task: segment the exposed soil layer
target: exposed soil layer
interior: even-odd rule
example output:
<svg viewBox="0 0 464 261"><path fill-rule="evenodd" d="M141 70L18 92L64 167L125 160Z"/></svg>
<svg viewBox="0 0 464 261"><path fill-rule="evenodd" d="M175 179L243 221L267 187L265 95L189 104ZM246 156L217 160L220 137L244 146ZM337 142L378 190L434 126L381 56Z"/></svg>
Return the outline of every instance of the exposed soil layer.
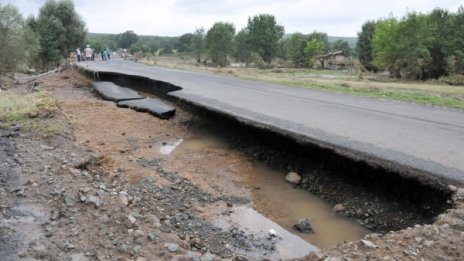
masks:
<svg viewBox="0 0 464 261"><path fill-rule="evenodd" d="M402 169L385 162L378 164L352 159L331 149L325 148L305 140L292 137L278 131L261 126L248 125L234 118L178 101L171 100L181 106L208 121L213 132L221 134L234 149L243 152L248 156L263 162L272 167L286 171L296 171L304 178L298 187L307 190L334 205L341 204L345 207L339 213L347 217L354 219L367 228L375 232L381 233L401 229L418 224L429 224L436 220L437 216L445 210L451 207L450 197L452 193L449 189L447 183L428 174L409 169ZM168 99L167 92L178 90L179 88L168 83L154 81L140 77L135 77L109 73L100 73L99 78L127 86L143 92L147 95L157 95Z"/></svg>
<svg viewBox="0 0 464 261"><path fill-rule="evenodd" d="M0 256L5 260L245 260L274 260L273 254L280 238L259 234L251 234L234 227L223 229L214 225L210 220L228 214L235 207L252 203L250 189L241 185L246 180L230 175L231 171L239 173L244 172L250 157L261 160L274 167L300 172L304 181L299 187L313 192L333 204L342 204L345 210L338 213L352 217L377 231L411 227L382 235L369 235L362 241L349 243L343 242L331 249L317 251L303 260L363 260L370 259L403 260L407 258L430 260L459 260L463 258L464 220L464 190L456 187L430 186L430 182L408 182L412 179L375 169L361 162L357 164L333 156L327 151L290 142L284 137L274 136L244 127L235 122L201 111L191 110L205 118L201 119L180 107L172 121L160 120L150 115L116 107L113 103L100 100L90 88L90 81L73 70L51 75L27 85L14 86L11 90L17 93L26 93L38 90L49 90L57 100L56 110L30 120L43 122L61 120L65 129L58 135L50 135L38 130L25 130L21 124L13 124L0 130ZM214 131L222 132L229 148L207 148L200 153L170 156L161 154L158 149L165 143L180 137L189 139L195 126L207 124ZM401 187L392 194L387 192L398 187L391 184L406 181L413 194ZM386 183L383 192L365 188L379 183ZM378 174L396 178L377 181ZM226 131L231 125L237 132ZM433 223L440 211L444 213ZM391 221L397 217L398 226Z"/></svg>

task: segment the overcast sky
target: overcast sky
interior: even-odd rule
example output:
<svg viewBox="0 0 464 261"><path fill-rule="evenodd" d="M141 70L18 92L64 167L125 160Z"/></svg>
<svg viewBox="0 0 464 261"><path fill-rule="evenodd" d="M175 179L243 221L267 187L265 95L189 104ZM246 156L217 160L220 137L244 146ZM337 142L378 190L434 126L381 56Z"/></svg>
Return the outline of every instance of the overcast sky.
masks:
<svg viewBox="0 0 464 261"><path fill-rule="evenodd" d="M390 16L401 17L409 11L428 12L437 7L444 8L454 13L464 1L452 0L311 0L74 0L76 10L83 18L87 25L89 32L104 33L120 33L130 29L141 35L178 36L189 32L193 32L196 28L203 27L207 30L217 21L230 22L235 25L237 31L246 26L247 17L264 13L275 15L278 23L284 26L286 33L300 32L309 33L315 30L326 33L332 36L356 36L362 25L365 21ZM45 0L0 0L2 4L11 3L18 7L25 17L30 14L37 15Z"/></svg>

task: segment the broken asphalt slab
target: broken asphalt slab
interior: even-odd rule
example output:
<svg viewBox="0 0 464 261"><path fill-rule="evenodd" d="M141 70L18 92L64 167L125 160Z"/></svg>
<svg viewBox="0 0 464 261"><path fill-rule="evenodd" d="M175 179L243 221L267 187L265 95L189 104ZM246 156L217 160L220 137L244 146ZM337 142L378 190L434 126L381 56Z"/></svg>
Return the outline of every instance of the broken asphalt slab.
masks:
<svg viewBox="0 0 464 261"><path fill-rule="evenodd" d="M175 115L175 108L168 105L157 99L149 98L133 100L122 101L117 103L117 107L130 108L143 112L148 112L160 118L164 119L168 119Z"/></svg>
<svg viewBox="0 0 464 261"><path fill-rule="evenodd" d="M140 96L137 92L129 88L119 86L111 82L101 81L97 81L99 82L93 82L92 84L94 88L97 92L100 95L106 100L117 102L123 101L130 100L144 99L144 97Z"/></svg>

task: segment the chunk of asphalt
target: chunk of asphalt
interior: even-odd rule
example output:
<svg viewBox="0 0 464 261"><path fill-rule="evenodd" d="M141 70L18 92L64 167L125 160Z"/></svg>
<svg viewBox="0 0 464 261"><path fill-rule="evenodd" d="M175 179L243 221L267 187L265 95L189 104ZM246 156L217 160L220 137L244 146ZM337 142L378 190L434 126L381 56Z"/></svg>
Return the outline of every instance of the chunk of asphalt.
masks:
<svg viewBox="0 0 464 261"><path fill-rule="evenodd" d="M168 105L157 99L151 98L147 98L139 100L131 100L118 102L117 105L119 107L130 108L143 112L148 112L160 118L164 119L168 119L175 114L175 108Z"/></svg>
<svg viewBox="0 0 464 261"><path fill-rule="evenodd" d="M140 96L137 92L131 89L124 87L119 86L111 82L101 81L96 81L98 82L93 82L92 84L94 88L103 98L103 99L112 101L117 102L121 101L132 100L142 99L145 97Z"/></svg>

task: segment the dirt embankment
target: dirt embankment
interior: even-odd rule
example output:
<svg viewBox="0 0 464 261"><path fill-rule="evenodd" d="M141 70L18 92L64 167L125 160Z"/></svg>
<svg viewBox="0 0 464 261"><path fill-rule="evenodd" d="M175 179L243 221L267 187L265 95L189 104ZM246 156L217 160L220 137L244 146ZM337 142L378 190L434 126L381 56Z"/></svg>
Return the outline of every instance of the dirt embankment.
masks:
<svg viewBox="0 0 464 261"><path fill-rule="evenodd" d="M187 138L192 135L189 131L196 118L179 108L175 118L169 121L160 120L150 115L116 107L113 103L100 100L91 90L87 79L73 71L68 71L46 77L28 85L17 86L8 91L23 94L45 89L56 98L56 107L47 113L30 115L28 121L49 122L61 128L59 132L50 132L50 128L33 129L25 127L31 123L9 123L0 129L0 207L2 216L0 222L0 255L5 260L183 260L270 260L279 238L246 233L238 228L222 229L213 224L212 218L228 214L232 206L247 204L251 201L250 191L240 185L241 180L227 174L231 171L242 172L247 165L247 159L239 151L208 147L200 153L172 156L160 154L159 149L164 143L180 137ZM332 249L317 251L304 260L365 260L369 259L398 260L461 260L464 254L464 191L455 187L454 208L443 215L433 225L424 225L382 235L369 235L363 241L339 244Z"/></svg>

